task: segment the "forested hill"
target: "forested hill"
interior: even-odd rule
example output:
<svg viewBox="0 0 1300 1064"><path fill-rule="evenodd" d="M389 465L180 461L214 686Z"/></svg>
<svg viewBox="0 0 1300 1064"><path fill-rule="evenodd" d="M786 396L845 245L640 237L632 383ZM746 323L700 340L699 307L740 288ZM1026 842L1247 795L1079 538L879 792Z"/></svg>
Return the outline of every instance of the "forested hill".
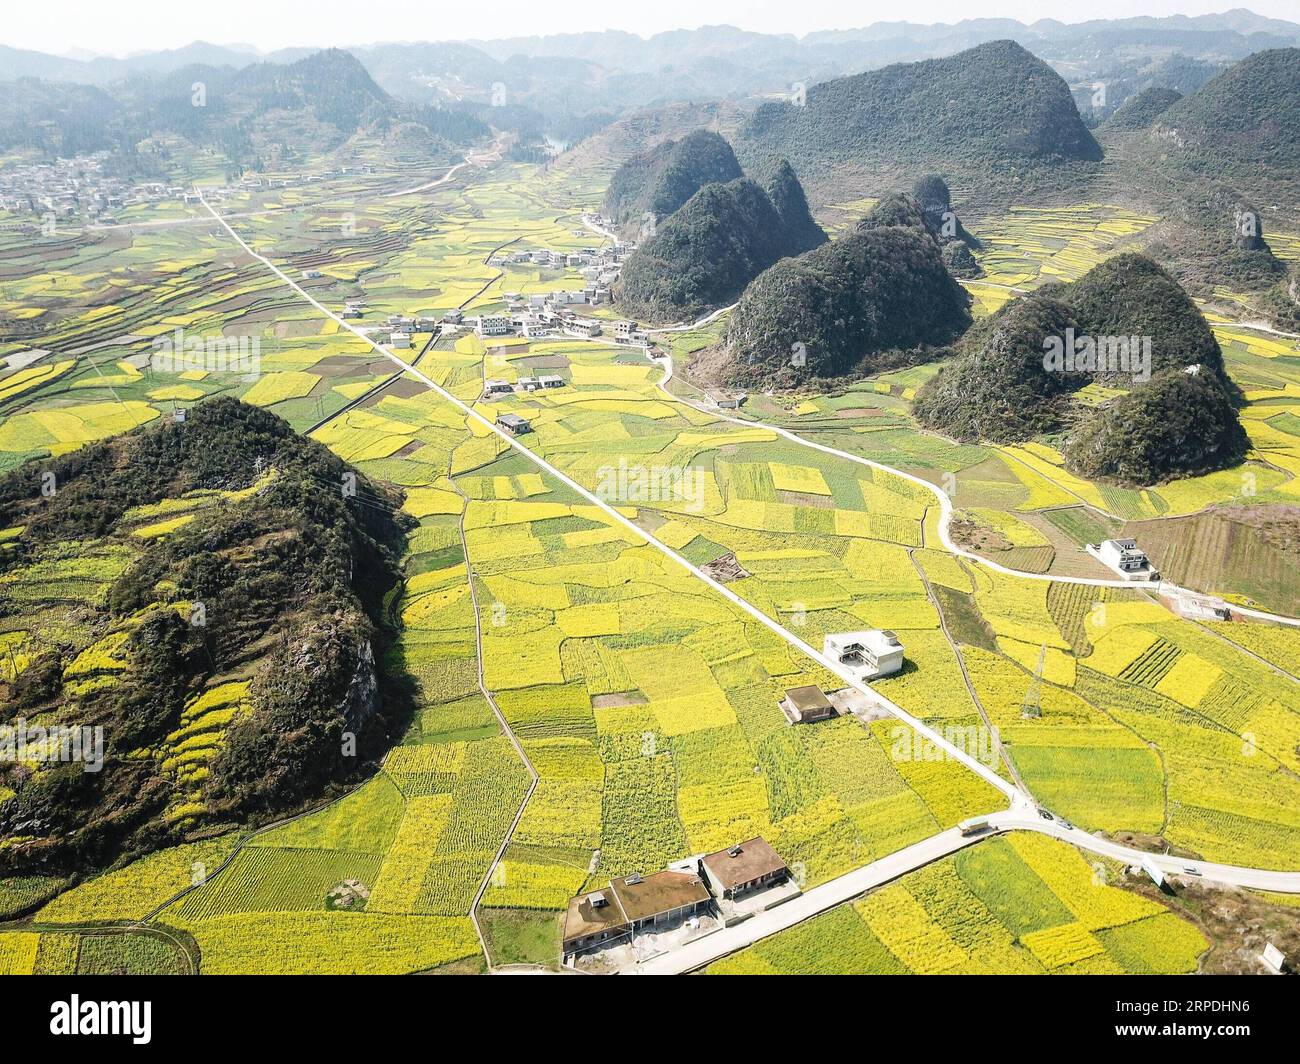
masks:
<svg viewBox="0 0 1300 1064"><path fill-rule="evenodd" d="M678 140L665 141L626 160L611 178L605 201L605 213L619 225L639 229L644 219L653 219L656 224L680 208L705 184L731 181L744 176L731 145L717 133L704 129L697 129Z"/></svg>
<svg viewBox="0 0 1300 1064"><path fill-rule="evenodd" d="M1151 87L1132 97L1102 124L1102 129L1111 132L1133 132L1147 129L1168 109L1184 97L1175 90L1163 87Z"/></svg>
<svg viewBox="0 0 1300 1064"><path fill-rule="evenodd" d="M997 196L1076 179L1080 176L1060 173L1071 165L1100 161L1102 150L1082 122L1067 85L1049 66L1012 41L990 42L946 58L899 64L813 86L807 92L805 105L778 101L763 105L739 134L737 152L747 169L779 155L798 160L804 183L814 190L814 202L827 203L831 196L870 193L901 184L906 174L939 169L964 185L978 185L982 196Z"/></svg>
<svg viewBox="0 0 1300 1064"><path fill-rule="evenodd" d="M970 325L969 296L945 269L939 239L919 203L909 194L883 200L854 231L796 258L783 259L759 275L748 287L730 318L720 349L705 356L701 367L734 387L784 388L854 376L932 357L927 349L952 342Z"/></svg>
<svg viewBox="0 0 1300 1064"><path fill-rule="evenodd" d="M1070 285L1053 284L1012 301L969 331L958 346L958 357L918 391L913 411L924 425L964 442L1016 442L1051 433L1065 433L1062 449L1068 469L1079 475L1141 487L1221 469L1241 461L1249 444L1237 412L1242 396L1226 374L1218 343L1193 301L1166 271L1144 256L1130 253L1112 257ZM1122 391L1077 403L1075 394L1094 384ZM1052 362L1049 352L1063 353L1068 345L1071 355Z"/></svg>
<svg viewBox="0 0 1300 1064"><path fill-rule="evenodd" d="M827 240L821 229L812 221L802 189L788 164L776 164L770 182L771 194L750 177L705 185L681 207L662 221L624 265L614 296L622 314L654 322L688 320L736 300L755 276L781 258L800 254Z"/></svg>
<svg viewBox="0 0 1300 1064"><path fill-rule="evenodd" d="M1158 149L1163 168L1177 181L1187 182L1200 178L1225 183L1260 201L1262 206L1280 205L1294 213L1300 186L1300 47L1261 51L1238 62L1192 94L1172 104L1154 123L1149 134L1153 149Z"/></svg>
<svg viewBox="0 0 1300 1064"><path fill-rule="evenodd" d="M1300 226L1300 47L1259 52L1238 62L1190 94L1165 106L1142 130L1117 140L1113 159L1125 192L1163 219L1147 233L1147 252L1206 296L1221 286L1236 292L1263 292L1282 283L1287 269L1269 246L1269 230L1293 231ZM1124 109L1115 115L1116 131L1122 132ZM1270 313L1266 298L1260 306L1261 316ZM1273 313L1274 320L1283 325L1287 316ZM1102 128L1109 140L1111 123Z"/></svg>
<svg viewBox="0 0 1300 1064"><path fill-rule="evenodd" d="M6 528L0 596L14 678L4 685L0 723L37 722L43 727L103 728L102 768L85 771L89 759L0 764L0 874L86 871L181 840L212 825L263 820L324 794L387 748L404 712L397 677L384 666L388 632L383 597L398 584L407 518L398 511L401 500L268 412L222 397L192 407L186 420L142 428L49 461L27 465L0 479L0 527Z"/></svg>

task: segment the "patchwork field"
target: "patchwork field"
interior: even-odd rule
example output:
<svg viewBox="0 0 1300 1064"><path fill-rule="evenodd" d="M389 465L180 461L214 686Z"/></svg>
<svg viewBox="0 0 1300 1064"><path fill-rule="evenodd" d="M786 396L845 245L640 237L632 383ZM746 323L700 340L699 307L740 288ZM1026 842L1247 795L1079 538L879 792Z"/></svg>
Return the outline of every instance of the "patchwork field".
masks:
<svg viewBox="0 0 1300 1064"><path fill-rule="evenodd" d="M1193 972L1209 944L1195 925L1158 904L1108 884L1111 873L1103 864L1093 867L1067 845L1039 837L998 838L908 875L899 881L709 966L709 974L1179 974Z"/></svg>
<svg viewBox="0 0 1300 1064"><path fill-rule="evenodd" d="M42 359L0 375L0 468L78 447L222 393L267 406L373 477L402 487L413 519L404 590L389 606L404 628L393 662L414 678L417 712L376 776L334 804L265 831L192 841L87 882L0 880L0 914L35 912L33 929L0 932L0 970L74 964L115 970L162 946L121 933L73 950L60 926L138 922L191 941L201 972L479 970L484 959L478 931L532 918L549 926L574 892L762 834L810 887L1006 802L990 784L892 719L789 727L777 704L786 687L842 684L695 576L315 310L214 229L124 232L40 250L0 247L15 305L40 313ZM734 559L728 589L816 649L828 633L886 627L900 634L908 664L876 689L925 723L972 741L966 752L1086 830L1142 833L1213 860L1300 869L1300 705L1290 633L1264 626L1190 624L1142 594L1006 576L952 557L939 543L935 494L905 478L788 442L760 424L732 425L659 389L662 368L635 350L565 338L505 343L417 332L404 358L486 418L517 412L532 423L523 445L695 566ZM1205 944L1191 925L1118 887L1098 886L1077 851L1039 838L992 840L715 966L720 971L1192 971ZM1227 500L1286 501L1300 462L1300 400L1287 354L1224 332L1225 352L1247 390L1254 457L1242 472L1132 493L1069 478L1051 446L963 447L917 430L906 402L933 367L902 370L830 396L752 400L746 413L933 482L1002 547L989 553L1003 564L1056 577L1108 575L1081 548L1130 522L1169 520ZM366 319L504 310L506 294L571 285L564 271L487 267L491 252L511 244L579 249L598 239L579 224L601 189L571 173L514 167L418 196L330 201L238 220L239 234L281 266L332 310L364 295ZM79 632L69 608L101 596L132 555L127 541L93 555L77 549L0 576L26 616L3 622L0 667L16 675L39 639L79 639L85 649L67 683L113 682L113 633ZM990 278L971 287L986 306L1014 287L1077 275L1152 221L1106 207L1019 212L981 228ZM239 710L239 677L195 695L172 742L179 815L201 796L209 740ZM255 374L157 368L157 340L176 332L259 340ZM165 536L212 497L171 500L133 516L133 537ZM515 380L542 370L564 377L564 388L482 401L484 378ZM711 334L680 333L670 343L680 363ZM45 273L56 296L36 306ZM1256 599L1272 584L1234 585Z"/></svg>

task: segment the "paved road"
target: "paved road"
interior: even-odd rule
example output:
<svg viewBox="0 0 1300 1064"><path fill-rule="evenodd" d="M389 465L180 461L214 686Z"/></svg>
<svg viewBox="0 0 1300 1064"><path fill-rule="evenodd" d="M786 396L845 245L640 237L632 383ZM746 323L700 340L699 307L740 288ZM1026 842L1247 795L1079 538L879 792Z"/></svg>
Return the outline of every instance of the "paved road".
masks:
<svg viewBox="0 0 1300 1064"><path fill-rule="evenodd" d="M206 209L247 254L264 266L320 313L337 323L340 328L355 335L475 422L502 440L505 444L566 485L609 518L683 568L772 632L838 677L845 686L853 689L915 730L1013 800L1021 794L1016 787L938 732L859 680L840 662L825 655L635 523L617 509L525 446L521 441L441 386L413 365L405 361L391 349L322 304L269 259L255 251L206 200L201 200Z"/></svg>
<svg viewBox="0 0 1300 1064"><path fill-rule="evenodd" d="M1185 878L1199 878L1220 884L1292 894L1300 893L1300 872L1275 871L1227 865L1192 859L1149 853L1094 836L1078 828L1065 829L1058 821L1047 821L1021 807L990 815L990 823L1000 830L1031 830L1068 842L1082 849L1129 864L1136 865L1147 859L1163 872ZM1186 873L1186 868L1193 868L1199 873L1199 877Z"/></svg>
<svg viewBox="0 0 1300 1064"><path fill-rule="evenodd" d="M668 391L667 384L675 373L672 357L666 354L657 361L665 366L665 373L657 387L673 400L688 405L719 420L750 429L763 428L799 445L852 462L895 475L927 490L937 499L941 512L938 528L943 547L951 553L1003 574L1025 579L1078 585L1146 591L1170 595L1192 595L1201 594L1165 581L1149 583L1116 579L1088 578L1027 572L1002 565L958 545L952 540L949 527L955 511L951 497L938 486L922 478L879 462L810 440L786 429L757 419L747 419L729 416L716 407L695 403L684 397ZM1300 619L1234 605L1229 606L1234 613L1300 628Z"/></svg>
<svg viewBox="0 0 1300 1064"><path fill-rule="evenodd" d="M1025 830L1047 835L1132 866L1147 858L1165 873L1186 879L1199 878L1214 883L1286 893L1300 893L1300 872L1275 872L1150 854L1093 836L1076 828L1067 830L1057 821L1044 821L1023 798L1010 809L988 817L995 831L964 838L956 828L945 831L805 892L801 896L737 925L713 933L638 965L632 974L647 975L682 974L696 970L890 882L935 861L1004 831ZM1184 870L1189 867L1197 869L1201 876L1193 878Z"/></svg>
<svg viewBox="0 0 1300 1064"><path fill-rule="evenodd" d="M693 971L776 933L787 929L856 897L981 840L981 836L964 837L954 827L807 891L802 895L730 928L722 929L639 965L633 974L657 975L680 974Z"/></svg>
<svg viewBox="0 0 1300 1064"><path fill-rule="evenodd" d="M392 198L421 192L436 188L452 180L456 173L466 166L479 165L498 158L503 144L503 134L493 140L492 146L484 151L476 154L472 152L466 154L463 161L453 166L440 178L414 187L384 194L384 198Z"/></svg>

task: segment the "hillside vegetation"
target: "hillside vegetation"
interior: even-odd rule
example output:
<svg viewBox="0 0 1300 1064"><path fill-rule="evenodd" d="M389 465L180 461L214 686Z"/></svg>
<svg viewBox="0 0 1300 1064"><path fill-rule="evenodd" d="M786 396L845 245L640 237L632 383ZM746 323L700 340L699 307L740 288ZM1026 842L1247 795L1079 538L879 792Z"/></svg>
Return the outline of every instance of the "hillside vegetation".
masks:
<svg viewBox="0 0 1300 1064"><path fill-rule="evenodd" d="M977 188L981 199L993 199L1080 178L1075 166L1100 161L1103 152L1083 123L1065 82L1056 72L1017 43L1005 40L986 43L945 58L898 64L816 85L807 90L806 105L772 102L764 104L741 131L737 151L746 167L780 156L798 160L803 177L819 203L854 192L867 193L894 185L908 172L939 170Z"/></svg>
<svg viewBox="0 0 1300 1064"><path fill-rule="evenodd" d="M949 343L970 325L969 297L945 270L938 242L919 203L909 195L884 200L849 234L796 258L784 259L757 276L730 317L721 347L720 377L733 386L786 388L810 381L862 375L885 367L925 359L923 348Z"/></svg>
<svg viewBox="0 0 1300 1064"><path fill-rule="evenodd" d="M1207 291L1220 284L1238 292L1263 292L1280 282L1286 269L1269 248L1265 224L1292 229L1300 222L1300 48L1278 48L1250 55L1159 112L1142 133L1125 141L1120 174L1133 195L1150 203L1165 220L1149 233L1148 253L1169 267L1181 281ZM1119 122L1127 109L1121 109L1107 127Z"/></svg>
<svg viewBox="0 0 1300 1064"><path fill-rule="evenodd" d="M825 241L825 235L813 221L794 171L783 161L773 166L768 190L749 177L703 185L686 203L659 223L652 235L625 262L614 295L622 313L652 321L689 319L736 300L755 276L782 257L798 255Z"/></svg>
<svg viewBox="0 0 1300 1064"><path fill-rule="evenodd" d="M322 446L297 435L275 415L226 398L194 406L185 421L140 429L12 473L0 480L0 527L8 528L0 588L8 660L1 723L103 728L103 769L85 772L85 761L5 762L0 769L0 874L87 870L158 848L212 824L265 819L320 795L388 746L402 702L381 666L387 641L383 596L396 585L406 519L395 512L401 499L369 482Z"/></svg>
<svg viewBox="0 0 1300 1064"><path fill-rule="evenodd" d="M744 175L729 143L717 133L698 128L679 140L668 140L630 158L620 166L611 179L605 199L605 213L620 226L640 227L644 220L653 220L655 224L681 207L706 184L732 181Z"/></svg>
<svg viewBox="0 0 1300 1064"><path fill-rule="evenodd" d="M1166 271L1141 255L1125 254L1106 261L1071 285L1052 285L1010 303L969 331L958 347L956 360L920 389L913 409L921 423L962 441L1018 442L1048 433L1067 433L1062 448L1068 468L1079 475L1140 486L1227 467L1243 459L1248 442L1236 412L1242 397L1227 376L1218 344L1193 302ZM1126 390L1094 407L1073 401L1073 393L1091 384Z"/></svg>
<svg viewBox="0 0 1300 1064"><path fill-rule="evenodd" d="M1300 47L1262 51L1245 58L1163 112L1152 129L1151 139L1163 149L1166 166L1176 180L1194 176L1231 185L1266 204L1295 204L1300 182L1300 55Z"/></svg>

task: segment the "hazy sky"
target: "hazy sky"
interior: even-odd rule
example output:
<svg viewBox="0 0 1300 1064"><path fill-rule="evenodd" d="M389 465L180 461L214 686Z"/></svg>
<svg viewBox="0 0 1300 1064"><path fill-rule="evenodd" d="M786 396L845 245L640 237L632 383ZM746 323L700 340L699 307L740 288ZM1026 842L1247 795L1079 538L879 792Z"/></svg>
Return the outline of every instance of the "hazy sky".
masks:
<svg viewBox="0 0 1300 1064"><path fill-rule="evenodd" d="M573 0L491 0L487 3L417 0L299 0L218 0L209 4L171 0L40 0L30 3L10 2L0 26L0 44L63 54L78 49L113 55L178 46L199 39L220 43L248 43L265 50L283 47L361 44L378 41L492 38L582 30L617 29L643 34L707 24L729 24L756 31L803 33L815 30L859 27L875 21L952 22L974 17L1007 17L1029 22L1045 16L1068 22L1139 15L1202 14L1229 9L1233 4L1224 0L955 0L914 0L904 5L861 0L637 0L578 3ZM1247 0L1246 6L1260 15L1296 19L1296 0Z"/></svg>

